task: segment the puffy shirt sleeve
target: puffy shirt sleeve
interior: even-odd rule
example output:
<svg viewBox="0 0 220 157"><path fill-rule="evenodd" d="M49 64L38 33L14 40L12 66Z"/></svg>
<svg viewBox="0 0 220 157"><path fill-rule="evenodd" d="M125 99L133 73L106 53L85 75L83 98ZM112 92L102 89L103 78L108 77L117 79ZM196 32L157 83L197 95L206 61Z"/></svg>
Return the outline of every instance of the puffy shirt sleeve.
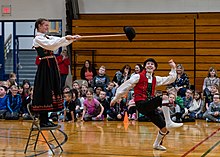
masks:
<svg viewBox="0 0 220 157"><path fill-rule="evenodd" d="M169 71L169 76L164 77L158 76L156 76L156 86L167 85L173 83L176 79L177 76L176 69L171 69L170 73Z"/></svg>
<svg viewBox="0 0 220 157"><path fill-rule="evenodd" d="M60 47L67 46L73 42L73 40L66 40L66 38L65 37L61 37L60 39L60 37L50 36L47 37L43 36L36 36L33 41L33 46L35 47L39 47L39 46L45 49L55 51L53 50L57 50Z"/></svg>
<svg viewBox="0 0 220 157"><path fill-rule="evenodd" d="M113 97L113 101L117 101L118 100L124 95L128 93L130 89L132 89L138 82L140 78L140 75L138 74L134 74L136 75L133 75L130 79L126 81L122 84L119 86L117 90L114 99Z"/></svg>

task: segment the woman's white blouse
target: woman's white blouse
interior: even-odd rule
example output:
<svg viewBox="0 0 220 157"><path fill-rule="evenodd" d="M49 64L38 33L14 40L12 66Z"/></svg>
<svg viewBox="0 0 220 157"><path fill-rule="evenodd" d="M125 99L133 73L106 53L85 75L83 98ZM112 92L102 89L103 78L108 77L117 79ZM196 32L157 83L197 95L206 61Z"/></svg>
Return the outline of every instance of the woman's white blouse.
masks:
<svg viewBox="0 0 220 157"><path fill-rule="evenodd" d="M37 32L36 36L33 40L33 46L36 47L41 47L47 50L52 50L52 51L56 50L61 47L63 46L67 46L73 42L73 40L66 40L66 38L64 37L48 36L42 33L38 32Z"/></svg>

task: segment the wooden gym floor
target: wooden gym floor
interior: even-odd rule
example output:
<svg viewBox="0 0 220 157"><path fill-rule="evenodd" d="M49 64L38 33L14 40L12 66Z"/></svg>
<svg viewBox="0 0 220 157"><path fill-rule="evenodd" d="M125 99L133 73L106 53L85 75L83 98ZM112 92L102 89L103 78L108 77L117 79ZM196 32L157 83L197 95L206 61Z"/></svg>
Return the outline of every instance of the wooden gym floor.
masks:
<svg viewBox="0 0 220 157"><path fill-rule="evenodd" d="M163 145L167 147L167 151L161 151L153 150L152 146L158 129L150 122L144 122L130 121L128 125L121 122L104 121L102 122L86 122L66 123L60 123L62 127L61 128L69 138L66 141L64 134L57 131L54 131L58 139L62 144L64 151L61 155L59 155L60 149L55 149L56 156L69 157L132 157L136 156L145 157L203 157L220 157L220 123L215 123L207 122L203 120L197 120L196 122L184 123L184 126L180 128L176 128L168 129L171 131L166 137ZM24 150L29 132L29 129L31 125L31 121L12 121L0 120L0 156L52 156L52 154L45 143L41 142L38 143L36 151L33 151L33 146L28 147L26 155L24 154ZM50 138L48 131L43 133ZM39 140L42 140L41 135Z"/></svg>

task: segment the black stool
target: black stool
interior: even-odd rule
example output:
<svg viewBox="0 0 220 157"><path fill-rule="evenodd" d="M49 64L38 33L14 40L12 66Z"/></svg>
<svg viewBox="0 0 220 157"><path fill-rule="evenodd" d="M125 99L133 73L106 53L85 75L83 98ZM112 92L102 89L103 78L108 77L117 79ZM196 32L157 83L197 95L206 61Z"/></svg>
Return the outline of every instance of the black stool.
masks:
<svg viewBox="0 0 220 157"><path fill-rule="evenodd" d="M54 148L58 148L59 147L61 151L62 154L63 150L61 146L61 145L56 138L53 132L55 130L59 130L57 131L63 132L60 130L61 126L60 125L53 127L40 127L39 121L40 120L36 118L31 114L30 109L30 104L28 104L27 108L30 115L33 120L32 123L30 130L29 135L25 148L24 153L26 154L28 146L33 145L34 145L34 150L36 150L37 143L39 138L40 133L41 134L44 140L44 141L48 146L51 151L52 151L53 155L55 155L55 154L52 147L51 148L50 142L55 141L56 141L57 146ZM43 133L42 131L47 131L51 133L49 134L51 134L53 138L51 140L47 140L47 139ZM34 143L30 143L30 140L34 140ZM36 137L36 139L31 139L32 137Z"/></svg>

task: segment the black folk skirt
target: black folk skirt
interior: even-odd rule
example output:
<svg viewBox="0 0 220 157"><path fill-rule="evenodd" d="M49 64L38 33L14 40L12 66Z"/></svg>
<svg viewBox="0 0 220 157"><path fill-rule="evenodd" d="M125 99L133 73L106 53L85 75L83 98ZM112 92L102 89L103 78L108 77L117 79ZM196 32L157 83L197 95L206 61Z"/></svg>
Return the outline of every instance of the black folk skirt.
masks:
<svg viewBox="0 0 220 157"><path fill-rule="evenodd" d="M37 70L35 78L33 96L33 100L31 108L31 110L35 112L42 111L46 111L50 112L59 111L63 109L63 102L61 90L61 84L60 75L57 62L55 57L53 58L45 58L41 60Z"/></svg>

